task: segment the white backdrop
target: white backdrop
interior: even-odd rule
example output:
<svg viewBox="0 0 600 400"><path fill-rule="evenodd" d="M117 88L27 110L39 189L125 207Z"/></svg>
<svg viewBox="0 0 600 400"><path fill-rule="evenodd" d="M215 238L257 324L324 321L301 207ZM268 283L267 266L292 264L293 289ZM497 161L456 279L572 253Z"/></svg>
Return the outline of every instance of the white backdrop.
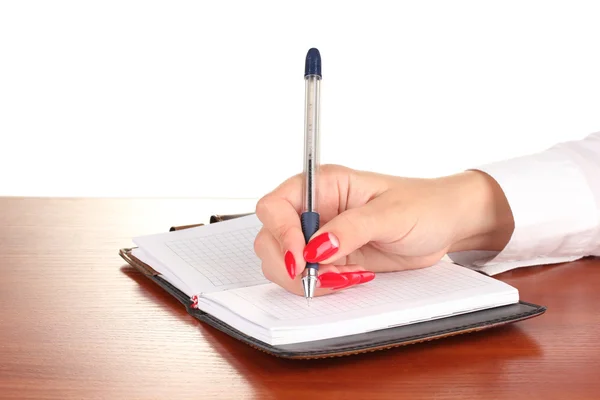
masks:
<svg viewBox="0 0 600 400"><path fill-rule="evenodd" d="M451 173L482 163L544 149L558 141L580 138L600 129L600 9L592 2L505 1L499 2L463 1L364 2L304 1L117 1L17 1L0 3L0 195L69 196L183 196L256 198L302 168L304 58L309 47L318 47L323 57L322 120L322 162L409 176L432 176Z"/></svg>

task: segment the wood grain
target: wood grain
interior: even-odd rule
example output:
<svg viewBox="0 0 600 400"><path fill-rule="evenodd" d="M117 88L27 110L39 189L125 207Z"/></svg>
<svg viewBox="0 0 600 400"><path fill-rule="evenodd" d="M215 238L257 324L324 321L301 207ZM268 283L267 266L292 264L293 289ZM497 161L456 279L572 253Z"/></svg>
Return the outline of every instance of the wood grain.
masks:
<svg viewBox="0 0 600 400"><path fill-rule="evenodd" d="M130 245L132 236L169 230L170 226L206 222L210 213L232 213L249 211L246 204L198 200L50 199L0 198L0 399L280 399L448 399L452 398L471 399L600 399L600 311L600 261L589 259L562 265L533 267L507 272L497 277L519 288L522 299L549 307L543 316L504 328L386 351L336 359L305 361L279 360L242 344L188 316L181 305L125 263L117 254L119 248Z"/></svg>

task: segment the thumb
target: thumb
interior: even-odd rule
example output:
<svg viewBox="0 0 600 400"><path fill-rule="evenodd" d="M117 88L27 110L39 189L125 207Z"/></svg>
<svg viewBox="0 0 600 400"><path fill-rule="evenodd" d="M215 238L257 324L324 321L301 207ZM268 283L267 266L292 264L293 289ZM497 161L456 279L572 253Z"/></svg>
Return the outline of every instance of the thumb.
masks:
<svg viewBox="0 0 600 400"><path fill-rule="evenodd" d="M341 213L318 229L304 248L303 254L304 258L307 262L324 264L332 262L351 253L371 241L376 240L380 237L384 227L380 212L374 200L362 206L347 210Z"/></svg>

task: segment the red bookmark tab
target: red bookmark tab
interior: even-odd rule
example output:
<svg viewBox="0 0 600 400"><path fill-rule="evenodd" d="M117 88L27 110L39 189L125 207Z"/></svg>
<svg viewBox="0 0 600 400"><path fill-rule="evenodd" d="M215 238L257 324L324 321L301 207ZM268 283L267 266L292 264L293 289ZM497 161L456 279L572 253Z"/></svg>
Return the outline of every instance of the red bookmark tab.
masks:
<svg viewBox="0 0 600 400"><path fill-rule="evenodd" d="M192 305L191 303L191 308L197 309L198 307L198 297L199 296L195 295L191 297Z"/></svg>

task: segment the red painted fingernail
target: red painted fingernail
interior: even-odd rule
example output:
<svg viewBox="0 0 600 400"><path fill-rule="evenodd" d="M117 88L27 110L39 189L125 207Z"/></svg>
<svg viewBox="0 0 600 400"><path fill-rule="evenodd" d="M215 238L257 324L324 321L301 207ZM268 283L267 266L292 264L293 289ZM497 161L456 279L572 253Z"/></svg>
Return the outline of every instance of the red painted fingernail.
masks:
<svg viewBox="0 0 600 400"><path fill-rule="evenodd" d="M341 274L348 278L348 283L342 286L334 288L334 290L338 290L347 288L358 284L362 284L370 281L375 278L375 273L368 271L357 271L353 272L349 272Z"/></svg>
<svg viewBox="0 0 600 400"><path fill-rule="evenodd" d="M290 251L287 251L284 256L285 264L288 273L291 279L294 279L296 274L296 266L295 259L293 255Z"/></svg>
<svg viewBox="0 0 600 400"><path fill-rule="evenodd" d="M374 279L376 274L370 271L361 271L360 273L361 279L360 284L365 283L370 281Z"/></svg>
<svg viewBox="0 0 600 400"><path fill-rule="evenodd" d="M319 286L323 288L335 288L346 285L348 281L347 277L341 274L330 272L318 276Z"/></svg>
<svg viewBox="0 0 600 400"><path fill-rule="evenodd" d="M312 239L306 246L303 253L304 257L307 262L318 263L328 258L337 252L339 248L339 241L335 235L326 232Z"/></svg>
<svg viewBox="0 0 600 400"><path fill-rule="evenodd" d="M350 287L358 284L361 283L361 278L362 280L361 273L359 272L349 272L341 274L346 277L347 277L348 281L345 285L341 286L335 288L335 290L338 290Z"/></svg>

